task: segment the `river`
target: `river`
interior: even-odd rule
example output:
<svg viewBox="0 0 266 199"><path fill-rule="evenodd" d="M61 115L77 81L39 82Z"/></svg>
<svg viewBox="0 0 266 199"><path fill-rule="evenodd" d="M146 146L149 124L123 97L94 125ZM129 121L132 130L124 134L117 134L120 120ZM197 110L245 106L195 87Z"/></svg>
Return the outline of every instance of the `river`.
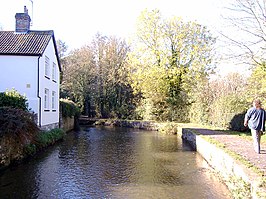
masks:
<svg viewBox="0 0 266 199"><path fill-rule="evenodd" d="M68 133L64 141L60 142L22 164L6 170L0 174L0 198L36 198L74 199L78 198L91 199L199 199L225 199L230 198L230 194L227 188L214 174L203 159L179 138L176 136L163 136L156 132L124 128L100 127L87 127L80 131Z"/></svg>

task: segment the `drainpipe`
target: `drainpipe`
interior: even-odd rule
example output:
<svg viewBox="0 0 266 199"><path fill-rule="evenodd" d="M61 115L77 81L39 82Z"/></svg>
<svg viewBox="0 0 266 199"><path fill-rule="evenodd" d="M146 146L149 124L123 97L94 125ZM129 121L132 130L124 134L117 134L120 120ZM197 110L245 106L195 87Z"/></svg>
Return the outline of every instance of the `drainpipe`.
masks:
<svg viewBox="0 0 266 199"><path fill-rule="evenodd" d="M38 73L37 77L38 75L37 80L37 96L39 99L39 118L38 116L39 120L39 127L41 127L41 115L42 117L41 110L41 105L42 107L40 92L40 55L38 58L38 69L37 73Z"/></svg>

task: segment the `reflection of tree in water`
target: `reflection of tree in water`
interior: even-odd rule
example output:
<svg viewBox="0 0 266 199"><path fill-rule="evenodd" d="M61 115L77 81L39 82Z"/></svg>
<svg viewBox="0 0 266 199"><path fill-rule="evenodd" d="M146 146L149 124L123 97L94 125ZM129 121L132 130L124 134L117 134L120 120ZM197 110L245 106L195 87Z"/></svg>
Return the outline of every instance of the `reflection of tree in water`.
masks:
<svg viewBox="0 0 266 199"><path fill-rule="evenodd" d="M209 185L202 181L201 175L202 171L201 167L198 163L194 153L191 153L189 148L184 150L182 147L182 141L175 136L161 136L155 132L132 129L105 127L98 127L96 128L90 128L77 132L69 132L64 141L59 143L48 150L36 160L27 164L16 170L1 176L1 182L8 184L12 182L12 190L17 190L20 195L26 198L34 196L56 198L85 198L89 197L94 198L102 198L115 195L119 198L136 198L138 195L155 197L159 194L168 197L173 194L184 197L188 196L200 196L200 198L206 198L206 194L210 194L207 190ZM219 195L220 185L212 191ZM7 192L17 196L9 189ZM7 180L12 178L14 181Z"/></svg>

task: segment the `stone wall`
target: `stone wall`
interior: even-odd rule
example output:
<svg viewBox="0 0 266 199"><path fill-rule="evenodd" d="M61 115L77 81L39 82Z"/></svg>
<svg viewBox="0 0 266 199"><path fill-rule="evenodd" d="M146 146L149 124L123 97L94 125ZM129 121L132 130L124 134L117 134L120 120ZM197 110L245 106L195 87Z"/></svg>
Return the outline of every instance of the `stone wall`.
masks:
<svg viewBox="0 0 266 199"><path fill-rule="evenodd" d="M238 185L240 190L243 186L243 182L248 184L251 198L258 199L266 198L265 197L266 190L258 185L258 182L259 176L255 173L247 169L240 161L236 160L228 154L223 150L219 148L215 145L210 143L200 136L196 134L189 129L182 129L182 138L189 143L190 143L193 148L207 161L209 165L215 169L223 179L227 185L234 179L233 185L235 189Z"/></svg>
<svg viewBox="0 0 266 199"><path fill-rule="evenodd" d="M75 125L74 117L70 118L72 117L62 117L62 124L60 125L60 129L61 128L66 132L67 132L74 129Z"/></svg>
<svg viewBox="0 0 266 199"><path fill-rule="evenodd" d="M93 120L93 119L80 118L79 121L81 125L96 125L111 126L124 127L131 128L148 130L152 130L157 131L159 127L160 126L156 123L148 121L137 121L121 120L103 119L97 119Z"/></svg>
<svg viewBox="0 0 266 199"><path fill-rule="evenodd" d="M51 124L42 126L40 129L44 131L49 131L56 128L59 128L59 123L53 123Z"/></svg>
<svg viewBox="0 0 266 199"><path fill-rule="evenodd" d="M125 121L115 120L112 125L122 127L134 128L139 129L152 130L157 131L158 129L158 125L156 123L147 121Z"/></svg>

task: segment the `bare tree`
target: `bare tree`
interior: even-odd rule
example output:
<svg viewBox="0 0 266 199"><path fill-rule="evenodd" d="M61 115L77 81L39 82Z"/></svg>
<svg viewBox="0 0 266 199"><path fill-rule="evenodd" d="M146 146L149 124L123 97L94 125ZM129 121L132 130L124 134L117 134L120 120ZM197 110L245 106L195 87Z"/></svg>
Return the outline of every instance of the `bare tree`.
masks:
<svg viewBox="0 0 266 199"><path fill-rule="evenodd" d="M60 39L56 41L57 48L60 60L62 60L66 55L66 53L68 49L68 47L65 42L64 42Z"/></svg>
<svg viewBox="0 0 266 199"><path fill-rule="evenodd" d="M229 58L239 59L242 63L256 65L264 65L265 60L266 40L266 0L234 0L231 5L227 9L226 16L222 16L225 20L227 26L221 33L228 43L227 44L231 51L229 51ZM231 34L234 30L235 34Z"/></svg>

